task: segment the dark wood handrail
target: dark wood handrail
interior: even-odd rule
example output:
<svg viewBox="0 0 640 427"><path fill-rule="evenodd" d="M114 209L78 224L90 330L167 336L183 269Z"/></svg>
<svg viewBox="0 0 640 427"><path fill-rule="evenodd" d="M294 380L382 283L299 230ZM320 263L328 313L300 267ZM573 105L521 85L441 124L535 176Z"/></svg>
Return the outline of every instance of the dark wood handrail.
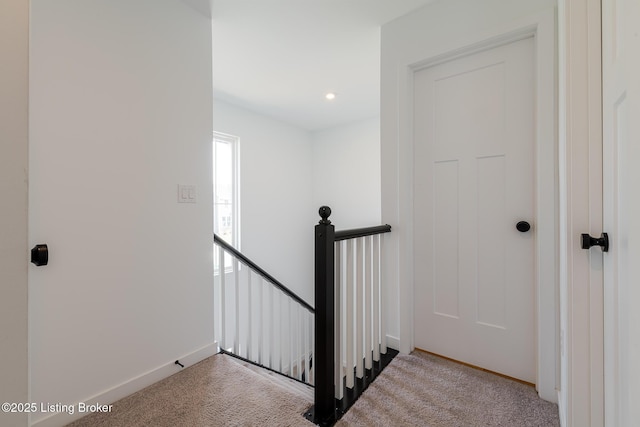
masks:
<svg viewBox="0 0 640 427"><path fill-rule="evenodd" d="M384 225L369 227L336 231L335 234L335 241L338 241L356 238L391 232L391 226L387 224Z"/></svg>
<svg viewBox="0 0 640 427"><path fill-rule="evenodd" d="M246 265L271 283L277 288L304 307L313 314L316 310L301 298L256 264L223 239L214 233L214 242L232 254Z"/></svg>

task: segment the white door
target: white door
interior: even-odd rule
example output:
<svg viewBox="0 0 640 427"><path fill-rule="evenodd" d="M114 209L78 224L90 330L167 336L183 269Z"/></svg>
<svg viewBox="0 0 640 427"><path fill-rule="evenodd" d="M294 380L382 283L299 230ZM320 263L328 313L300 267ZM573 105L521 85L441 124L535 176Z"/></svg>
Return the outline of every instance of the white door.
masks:
<svg viewBox="0 0 640 427"><path fill-rule="evenodd" d="M605 425L609 427L637 426L640 419L640 369L638 365L640 358L640 319L638 307L640 303L640 223L640 199L637 188L640 182L640 90L640 2L636 0L604 0L602 9L603 29L603 201L604 231L608 233L611 240L610 251L604 255L605 379Z"/></svg>
<svg viewBox="0 0 640 427"><path fill-rule="evenodd" d="M415 71L414 80L414 281L414 341L416 347L529 382L535 382L534 312L534 242L536 226L534 212L534 38L528 38ZM519 231L515 226L520 221L531 223L530 231Z"/></svg>

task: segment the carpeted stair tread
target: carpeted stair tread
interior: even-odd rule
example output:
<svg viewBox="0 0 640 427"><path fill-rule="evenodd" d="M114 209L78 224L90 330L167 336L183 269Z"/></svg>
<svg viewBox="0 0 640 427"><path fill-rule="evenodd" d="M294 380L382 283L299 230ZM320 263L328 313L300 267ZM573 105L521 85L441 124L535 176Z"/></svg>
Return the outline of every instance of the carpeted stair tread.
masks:
<svg viewBox="0 0 640 427"><path fill-rule="evenodd" d="M314 400L314 391L313 387L274 372L246 362L236 359L232 357L231 360L259 375L273 382L276 386L281 387L295 394L305 397L311 402Z"/></svg>

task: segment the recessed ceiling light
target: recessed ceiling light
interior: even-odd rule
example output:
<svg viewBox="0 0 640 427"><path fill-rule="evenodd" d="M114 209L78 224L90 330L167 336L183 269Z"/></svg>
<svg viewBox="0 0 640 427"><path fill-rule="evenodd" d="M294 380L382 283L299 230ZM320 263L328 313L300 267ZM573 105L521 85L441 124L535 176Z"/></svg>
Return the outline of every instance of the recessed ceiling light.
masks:
<svg viewBox="0 0 640 427"><path fill-rule="evenodd" d="M325 97L328 100L334 100L336 98L336 94L332 92L330 92L326 94Z"/></svg>

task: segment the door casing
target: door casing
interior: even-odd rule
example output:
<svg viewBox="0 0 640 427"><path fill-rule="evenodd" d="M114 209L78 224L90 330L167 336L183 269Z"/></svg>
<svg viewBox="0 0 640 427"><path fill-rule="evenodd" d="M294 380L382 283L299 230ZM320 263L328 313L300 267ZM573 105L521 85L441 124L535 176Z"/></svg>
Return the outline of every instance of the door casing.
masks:
<svg viewBox="0 0 640 427"><path fill-rule="evenodd" d="M640 87L637 77L640 72L640 60L637 55L640 44L635 29L640 21L640 4L635 0L602 0L602 34L603 176L603 231L608 233L610 240L609 252L603 254L604 342L604 426L610 427L635 425L640 417L640 409L637 404L640 394L640 370L636 362L640 353L640 320L636 305L640 301L637 283L640 271L635 261L640 253L637 237L640 229L635 220L640 212L640 204L634 191L640 176L634 161L639 158L640 151L637 142L640 138L640 127L636 119L640 111Z"/></svg>
<svg viewBox="0 0 640 427"><path fill-rule="evenodd" d="M558 400L561 426L600 427L604 424L603 333L603 256L599 247L585 252L580 246L580 233L588 233L599 236L602 231L602 118L601 67L601 0L560 0L558 4L559 50L559 98L560 210L559 255L560 351L561 367L559 371Z"/></svg>

